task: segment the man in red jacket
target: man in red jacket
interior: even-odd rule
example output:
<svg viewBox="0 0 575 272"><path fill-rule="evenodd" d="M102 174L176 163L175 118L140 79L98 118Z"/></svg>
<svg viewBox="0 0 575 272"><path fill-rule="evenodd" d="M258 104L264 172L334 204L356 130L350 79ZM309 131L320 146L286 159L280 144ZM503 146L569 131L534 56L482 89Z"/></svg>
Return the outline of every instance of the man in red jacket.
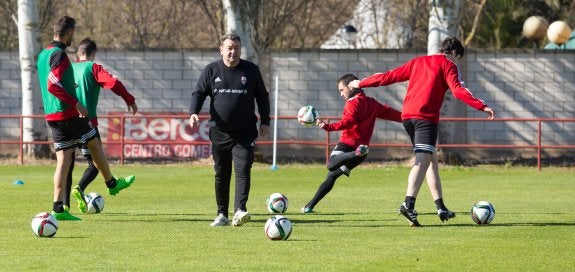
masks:
<svg viewBox="0 0 575 272"><path fill-rule="evenodd" d="M350 82L349 87L354 88L385 86L398 82L409 81L406 95L404 99L401 119L414 147L415 162L409 174L405 202L399 207L399 212L407 218L412 226L421 226L417 219L417 213L414 209L416 197L427 173L427 182L438 210L438 216L442 222L455 217L455 213L447 209L443 201L442 189L438 169L438 161L435 148L437 137L440 112L444 96L449 88L454 96L468 105L476 109L487 113L489 119L494 119L494 111L485 104L485 102L474 97L469 90L465 87L457 66L451 58L460 59L464 54L464 49L460 41L455 38L446 38L441 45L439 54L417 57L397 68L383 73L378 73L363 79Z"/></svg>
<svg viewBox="0 0 575 272"><path fill-rule="evenodd" d="M301 210L302 213L311 213L320 200L331 191L335 183L336 179L343 175L349 176L352 169L359 165L366 158L368 151L368 147L374 129L376 118L401 122L401 112L380 103L376 99L366 96L362 90L357 88L349 88L348 84L353 80L359 79L354 75L350 74L346 74L338 80L338 89L342 98L346 101L343 111L341 120L336 123L328 124L318 118L315 123L321 128L327 131L336 131L343 130L339 140L331 154L329 162L327 167L329 171L325 180L319 187L315 195Z"/></svg>

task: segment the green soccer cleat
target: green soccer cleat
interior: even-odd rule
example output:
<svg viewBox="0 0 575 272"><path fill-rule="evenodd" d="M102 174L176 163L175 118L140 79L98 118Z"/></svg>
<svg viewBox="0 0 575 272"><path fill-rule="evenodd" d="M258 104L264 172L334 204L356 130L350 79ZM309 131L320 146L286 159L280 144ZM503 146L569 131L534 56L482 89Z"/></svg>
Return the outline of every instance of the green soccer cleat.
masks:
<svg viewBox="0 0 575 272"><path fill-rule="evenodd" d="M87 204L85 200L84 194L83 192L78 185L77 186L76 185L72 191L72 194L78 203L78 207L81 213L86 213L87 211Z"/></svg>
<svg viewBox="0 0 575 272"><path fill-rule="evenodd" d="M69 213L69 208L68 206L64 206L64 211L60 213L53 211L51 213L57 220L68 221L78 221L82 220L81 218L74 216L73 215Z"/></svg>
<svg viewBox="0 0 575 272"><path fill-rule="evenodd" d="M131 175L125 178L120 178L116 180L116 186L113 188L108 188L109 194L111 195L115 195L119 193L122 190L128 187L135 181L135 176L133 175Z"/></svg>

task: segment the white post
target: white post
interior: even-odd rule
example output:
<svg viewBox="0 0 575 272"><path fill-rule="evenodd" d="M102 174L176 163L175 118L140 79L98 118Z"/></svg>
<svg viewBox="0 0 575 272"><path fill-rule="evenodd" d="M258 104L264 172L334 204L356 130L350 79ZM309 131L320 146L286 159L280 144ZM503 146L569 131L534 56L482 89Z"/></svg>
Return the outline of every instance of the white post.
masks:
<svg viewBox="0 0 575 272"><path fill-rule="evenodd" d="M279 82L279 78L276 74L275 79L275 84L274 105L274 114L273 135L273 147L272 162L272 166L269 168L272 170L277 170L278 168L276 163L277 151L277 135L278 123L277 125L278 119L278 100L279 86L278 88Z"/></svg>

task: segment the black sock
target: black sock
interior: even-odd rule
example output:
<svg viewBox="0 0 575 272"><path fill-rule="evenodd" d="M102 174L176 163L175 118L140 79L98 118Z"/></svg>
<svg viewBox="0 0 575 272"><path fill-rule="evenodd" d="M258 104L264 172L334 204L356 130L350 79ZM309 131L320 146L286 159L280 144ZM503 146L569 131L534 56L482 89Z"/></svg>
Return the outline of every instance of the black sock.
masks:
<svg viewBox="0 0 575 272"><path fill-rule="evenodd" d="M443 200L444 199L440 198L434 201L438 210L446 210L446 211L448 210L444 204Z"/></svg>
<svg viewBox="0 0 575 272"><path fill-rule="evenodd" d="M99 173L98 169L92 164L90 164L88 168L84 171L83 175L78 184L81 190L84 191L92 181L96 178Z"/></svg>
<svg viewBox="0 0 575 272"><path fill-rule="evenodd" d="M409 209L414 209L416 200L416 198L411 196L406 196L405 199L406 207Z"/></svg>
<svg viewBox="0 0 575 272"><path fill-rule="evenodd" d="M337 169L329 172L326 177L324 181L319 187L316 193L312 199L305 205L309 208L312 209L317 205L319 201L325 197L332 189L338 177L339 178L344 173L341 169Z"/></svg>
<svg viewBox="0 0 575 272"><path fill-rule="evenodd" d="M64 211L64 206L63 201L58 201L53 203L53 211L57 213L60 213Z"/></svg>
<svg viewBox="0 0 575 272"><path fill-rule="evenodd" d="M114 178L110 179L112 180L106 181L106 184L107 188L115 188L116 186L116 179Z"/></svg>

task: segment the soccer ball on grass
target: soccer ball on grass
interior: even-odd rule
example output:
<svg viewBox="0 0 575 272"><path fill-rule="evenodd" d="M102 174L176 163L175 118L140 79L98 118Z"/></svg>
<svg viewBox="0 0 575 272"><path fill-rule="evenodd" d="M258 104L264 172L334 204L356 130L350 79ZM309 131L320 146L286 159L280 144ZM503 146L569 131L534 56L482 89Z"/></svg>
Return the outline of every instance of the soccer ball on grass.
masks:
<svg viewBox="0 0 575 272"><path fill-rule="evenodd" d="M280 193L273 193L268 197L267 202L267 210L271 213L284 213L287 211L288 205L288 198L284 195Z"/></svg>
<svg viewBox="0 0 575 272"><path fill-rule="evenodd" d="M471 215L472 219L476 224L481 225L487 224L491 223L494 218L495 214L495 210L493 206L490 202L486 201L480 201L476 203L472 207L471 211Z"/></svg>
<svg viewBox="0 0 575 272"><path fill-rule="evenodd" d="M47 212L42 212L35 215L32 220L31 225L33 231L36 236L41 237L53 237L57 233L58 227L58 222L56 218L51 214Z"/></svg>
<svg viewBox="0 0 575 272"><path fill-rule="evenodd" d="M85 195L85 199L87 206L87 212L93 214L102 212L104 208L104 198L99 194L95 192L91 192L91 193Z"/></svg>
<svg viewBox="0 0 575 272"><path fill-rule="evenodd" d="M290 237L292 230L292 225L291 221L287 218L283 216L279 215L274 215L267 220L264 229L266 237L271 240L286 240Z"/></svg>

